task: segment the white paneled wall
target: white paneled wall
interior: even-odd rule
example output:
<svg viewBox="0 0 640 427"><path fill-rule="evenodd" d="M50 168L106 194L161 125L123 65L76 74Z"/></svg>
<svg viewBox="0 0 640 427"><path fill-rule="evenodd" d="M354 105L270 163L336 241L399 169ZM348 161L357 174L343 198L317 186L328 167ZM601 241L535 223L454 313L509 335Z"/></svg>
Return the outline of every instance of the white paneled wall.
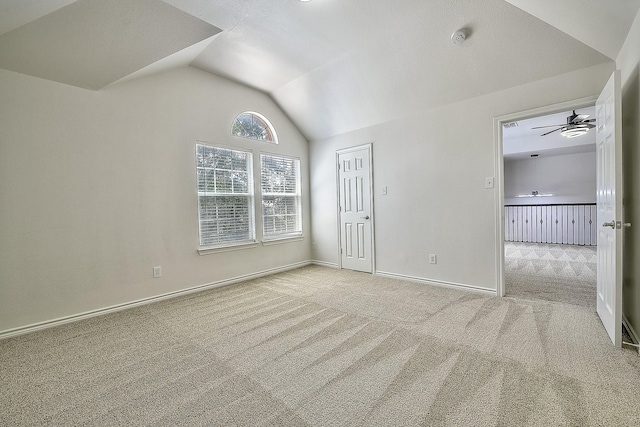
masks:
<svg viewBox="0 0 640 427"><path fill-rule="evenodd" d="M596 204L573 204L557 205L505 205L505 241L548 243L584 245L596 246Z"/></svg>

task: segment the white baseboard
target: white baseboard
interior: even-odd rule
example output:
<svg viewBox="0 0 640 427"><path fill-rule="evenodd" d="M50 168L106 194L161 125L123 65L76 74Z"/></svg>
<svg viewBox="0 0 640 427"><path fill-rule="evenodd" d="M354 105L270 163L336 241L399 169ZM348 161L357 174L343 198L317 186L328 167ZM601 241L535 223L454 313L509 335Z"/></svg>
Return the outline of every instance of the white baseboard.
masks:
<svg viewBox="0 0 640 427"><path fill-rule="evenodd" d="M631 336L631 340L632 339L634 344L640 344L639 336L629 322L625 315L623 314L622 318L624 327L625 327Z"/></svg>
<svg viewBox="0 0 640 427"><path fill-rule="evenodd" d="M205 290L229 285L240 282L270 275L306 266L312 264L312 261L301 262L236 277L193 287L125 303L99 309L24 326L10 329L4 331L0 331L0 339L8 338L77 321L111 313L164 300Z"/></svg>
<svg viewBox="0 0 640 427"><path fill-rule="evenodd" d="M311 260L310 263L316 265L338 269L339 267L337 263L332 263L323 261L315 260Z"/></svg>
<svg viewBox="0 0 640 427"><path fill-rule="evenodd" d="M477 286L442 281L429 279L382 271L377 271L375 275L397 279L405 280L424 284L444 287L461 290L465 290L488 294L495 296L496 294L496 290Z"/></svg>

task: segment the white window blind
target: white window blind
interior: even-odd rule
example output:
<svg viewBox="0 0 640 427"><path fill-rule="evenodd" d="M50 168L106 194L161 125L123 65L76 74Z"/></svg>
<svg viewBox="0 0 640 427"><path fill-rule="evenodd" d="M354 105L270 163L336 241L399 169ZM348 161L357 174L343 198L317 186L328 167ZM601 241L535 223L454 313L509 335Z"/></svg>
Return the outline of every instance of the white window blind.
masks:
<svg viewBox="0 0 640 427"><path fill-rule="evenodd" d="M298 159L272 155L261 154L261 180L263 227L263 239L270 239L298 236L302 234L301 205L300 176L300 163Z"/></svg>
<svg viewBox="0 0 640 427"><path fill-rule="evenodd" d="M252 167L252 154L246 151L242 151L197 144L196 149L199 225L200 246L205 248L255 242L254 201Z"/></svg>

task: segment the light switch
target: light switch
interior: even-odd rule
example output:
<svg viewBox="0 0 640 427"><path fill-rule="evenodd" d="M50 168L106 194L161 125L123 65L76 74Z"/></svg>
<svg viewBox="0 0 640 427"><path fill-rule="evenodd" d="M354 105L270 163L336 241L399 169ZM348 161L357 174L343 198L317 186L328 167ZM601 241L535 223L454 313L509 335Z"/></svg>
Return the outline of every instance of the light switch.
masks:
<svg viewBox="0 0 640 427"><path fill-rule="evenodd" d="M387 186L383 186L385 187L382 187L382 195L387 195Z"/></svg>
<svg viewBox="0 0 640 427"><path fill-rule="evenodd" d="M485 177L485 189L490 189L494 188L494 177Z"/></svg>

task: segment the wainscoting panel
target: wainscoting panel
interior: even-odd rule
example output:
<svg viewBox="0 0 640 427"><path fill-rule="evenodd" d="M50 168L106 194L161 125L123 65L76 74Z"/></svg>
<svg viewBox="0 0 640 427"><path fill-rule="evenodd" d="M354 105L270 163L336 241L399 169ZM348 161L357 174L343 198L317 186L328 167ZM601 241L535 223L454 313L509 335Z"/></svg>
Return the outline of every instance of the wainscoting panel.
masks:
<svg viewBox="0 0 640 427"><path fill-rule="evenodd" d="M551 205L505 205L505 241L520 242L566 244L596 246L596 204L567 204L563 205L553 204Z"/></svg>

